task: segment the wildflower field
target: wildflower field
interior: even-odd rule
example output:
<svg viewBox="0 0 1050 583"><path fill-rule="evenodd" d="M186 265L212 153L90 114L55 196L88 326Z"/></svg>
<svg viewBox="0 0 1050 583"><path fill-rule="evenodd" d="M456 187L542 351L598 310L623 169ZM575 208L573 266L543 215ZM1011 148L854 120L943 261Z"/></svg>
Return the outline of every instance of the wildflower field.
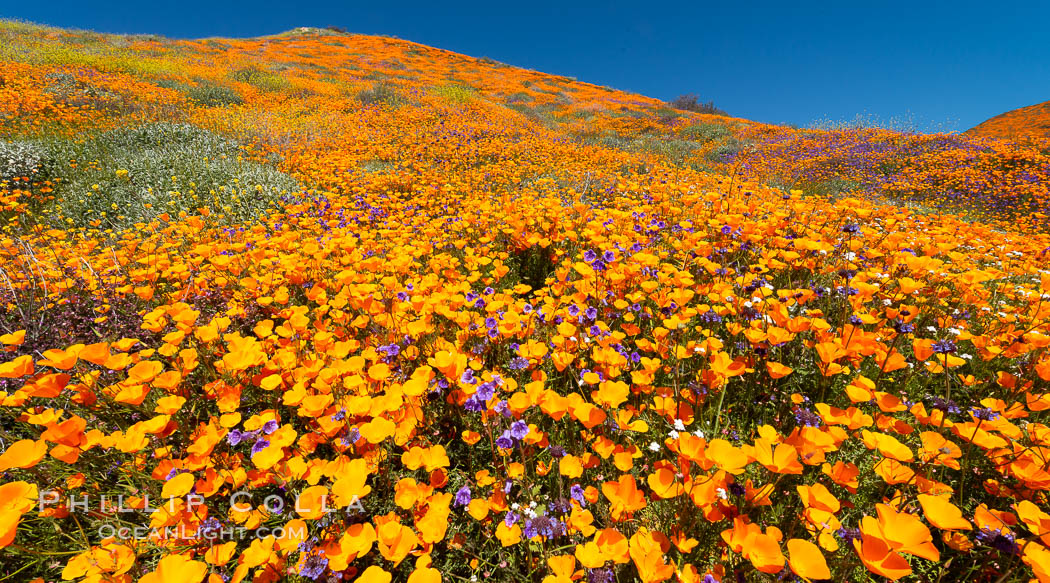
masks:
<svg viewBox="0 0 1050 583"><path fill-rule="evenodd" d="M0 581L178 582L301 581L715 582L762 581L1050 581L1050 142L950 134L922 135L875 129L797 129L672 108L658 100L393 39L306 28L263 39L189 41L94 34L0 20Z"/></svg>

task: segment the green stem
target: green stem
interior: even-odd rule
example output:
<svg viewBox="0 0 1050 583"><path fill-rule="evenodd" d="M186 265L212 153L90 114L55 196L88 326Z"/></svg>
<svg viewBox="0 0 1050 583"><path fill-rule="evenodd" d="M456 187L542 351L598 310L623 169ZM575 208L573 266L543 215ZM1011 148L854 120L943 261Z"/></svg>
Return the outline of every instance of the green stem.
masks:
<svg viewBox="0 0 1050 583"><path fill-rule="evenodd" d="M722 387L722 389L716 411L714 426L714 429L712 433L712 439L716 437L720 428L720 417L728 383Z"/></svg>

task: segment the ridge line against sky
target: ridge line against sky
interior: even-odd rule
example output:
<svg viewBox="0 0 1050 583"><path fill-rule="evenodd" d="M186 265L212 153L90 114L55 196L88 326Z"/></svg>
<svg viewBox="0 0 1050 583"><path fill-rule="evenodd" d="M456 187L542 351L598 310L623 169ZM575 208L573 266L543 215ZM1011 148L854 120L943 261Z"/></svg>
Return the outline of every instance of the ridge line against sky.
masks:
<svg viewBox="0 0 1050 583"><path fill-rule="evenodd" d="M271 35L303 26L338 26L352 33L387 35L476 57L486 57L517 66L666 100L693 92L735 116L764 122L809 125L825 120L849 121L858 117L907 125L923 131L962 131L1005 111L1050 100L1050 43L1042 24L1050 20L1050 2L955 2L889 1L857 5L835 2L782 3L762 0L734 6L722 4L665 4L639 9L637 2L539 3L524 5L346 2L308 2L297 5L271 0L220 2L196 0L137 3L120 0L99 4L59 0L30 3L0 0L0 16L55 26L122 34L157 34L173 38L250 37Z"/></svg>

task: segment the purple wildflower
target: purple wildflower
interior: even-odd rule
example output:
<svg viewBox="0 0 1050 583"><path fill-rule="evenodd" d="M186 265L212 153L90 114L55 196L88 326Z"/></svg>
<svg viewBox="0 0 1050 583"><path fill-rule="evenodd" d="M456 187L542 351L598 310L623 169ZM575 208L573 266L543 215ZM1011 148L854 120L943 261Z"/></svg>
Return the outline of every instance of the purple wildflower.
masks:
<svg viewBox="0 0 1050 583"><path fill-rule="evenodd" d="M583 488L579 484L575 484L570 487L570 497L579 503L581 507L585 507L587 502L585 496Z"/></svg>
<svg viewBox="0 0 1050 583"><path fill-rule="evenodd" d="M946 354L955 352L957 348L954 342L950 339L946 339L935 342L930 346L935 353L941 353Z"/></svg>
<svg viewBox="0 0 1050 583"><path fill-rule="evenodd" d="M519 421L512 423L510 431L511 436L518 440L522 439L529 434L530 430L529 426L523 421Z"/></svg>
<svg viewBox="0 0 1050 583"><path fill-rule="evenodd" d="M508 367L512 370L522 370L528 368L529 364L530 364L528 359L519 356L514 358L509 362Z"/></svg>
<svg viewBox="0 0 1050 583"><path fill-rule="evenodd" d="M470 503L472 499L471 492L469 486L465 485L456 492L454 504L458 506L465 506Z"/></svg>
<svg viewBox="0 0 1050 583"><path fill-rule="evenodd" d="M1013 536L1009 533L1004 532L1000 530L994 530L986 527L981 529L976 536L976 540L982 544L989 546L1004 553L1017 554L1019 550Z"/></svg>
<svg viewBox="0 0 1050 583"><path fill-rule="evenodd" d="M254 444L251 450L251 454L254 455L260 452L270 445L270 440L264 439L258 439Z"/></svg>
<svg viewBox="0 0 1050 583"><path fill-rule="evenodd" d="M502 449L511 449L514 445L514 441L509 431L504 431L495 441L496 446Z"/></svg>
<svg viewBox="0 0 1050 583"><path fill-rule="evenodd" d="M998 413L990 408L971 408L971 413L975 419L983 421L990 421L998 417L1000 415Z"/></svg>
<svg viewBox="0 0 1050 583"><path fill-rule="evenodd" d="M236 446L236 445L250 437L250 434L237 429L233 429L226 437L228 444L232 446Z"/></svg>
<svg viewBox="0 0 1050 583"><path fill-rule="evenodd" d="M487 382L480 385L474 395L482 402L486 402L492 398L494 394L495 387L491 382Z"/></svg>
<svg viewBox="0 0 1050 583"><path fill-rule="evenodd" d="M855 540L859 540L862 538L862 534L858 528L847 528L843 527L838 529L835 533L839 538L843 539L846 544L850 543Z"/></svg>
<svg viewBox="0 0 1050 583"><path fill-rule="evenodd" d="M317 553L309 555L301 565L298 572L304 577L314 580L318 579L328 566L328 560L324 555L322 550Z"/></svg>

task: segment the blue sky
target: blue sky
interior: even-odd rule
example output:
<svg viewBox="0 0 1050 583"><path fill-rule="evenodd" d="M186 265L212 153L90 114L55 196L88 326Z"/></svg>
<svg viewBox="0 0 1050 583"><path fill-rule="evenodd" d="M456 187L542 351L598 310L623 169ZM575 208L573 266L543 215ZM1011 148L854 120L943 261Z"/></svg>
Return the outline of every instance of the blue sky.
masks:
<svg viewBox="0 0 1050 583"><path fill-rule="evenodd" d="M998 113L1050 99L1050 2L895 1L837 2L631 2L425 2L373 0L366 2L215 1L135 1L0 0L0 16L54 25L118 33L154 33L172 37L253 36L274 33L300 26L339 26L358 33L389 35L455 51L665 99L693 91L734 115L766 122L808 125L820 119L847 120L859 115L880 120L909 119L919 130L964 130Z"/></svg>

